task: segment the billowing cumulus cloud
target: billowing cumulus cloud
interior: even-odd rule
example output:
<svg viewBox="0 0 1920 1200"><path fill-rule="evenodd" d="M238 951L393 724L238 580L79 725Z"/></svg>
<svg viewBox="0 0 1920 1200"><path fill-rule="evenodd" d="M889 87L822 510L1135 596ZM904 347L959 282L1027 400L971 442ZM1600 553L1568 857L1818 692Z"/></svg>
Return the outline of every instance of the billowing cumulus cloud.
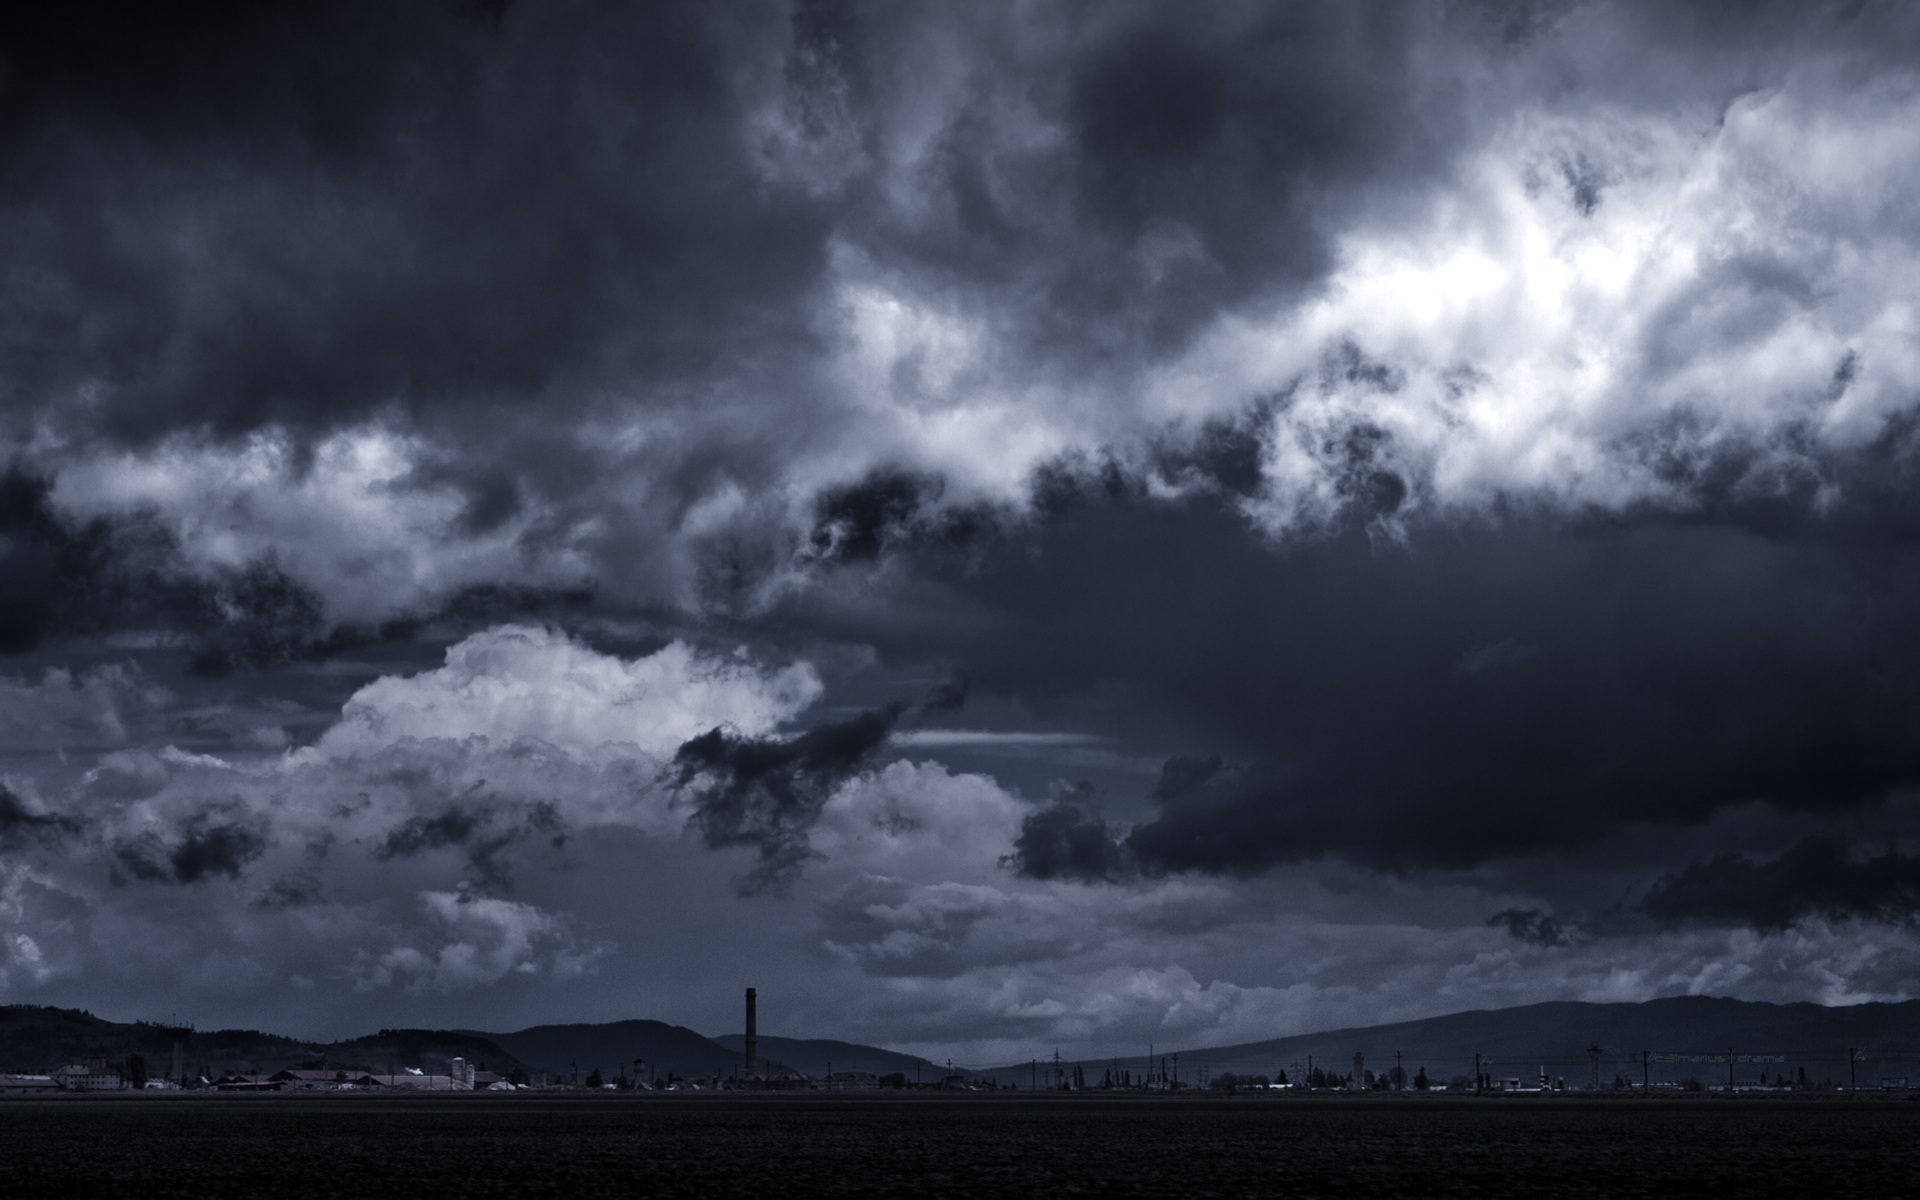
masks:
<svg viewBox="0 0 1920 1200"><path fill-rule="evenodd" d="M666 756L691 739L721 726L748 737L768 733L812 703L822 690L817 671L804 661L770 673L742 656L705 655L678 641L630 662L590 650L551 628L504 626L476 634L448 649L444 667L405 678L385 677L359 690L346 702L341 721L314 746L317 757L339 756L408 739L491 739L505 743L526 737L568 750L589 751L608 744L631 746L653 756Z"/></svg>
<svg viewBox="0 0 1920 1200"><path fill-rule="evenodd" d="M420 3L67 7L0 17L0 910L0 993L112 1011L114 999L341 1034L372 1026L657 1016L724 1032L744 974L803 1031L989 1056L1270 1034L1505 1002L1706 992L1839 1002L1920 994L1912 929L1920 795L1915 320L1920 23L1904 7L1626 3L978 4L936 12L841 0L758 6Z"/></svg>

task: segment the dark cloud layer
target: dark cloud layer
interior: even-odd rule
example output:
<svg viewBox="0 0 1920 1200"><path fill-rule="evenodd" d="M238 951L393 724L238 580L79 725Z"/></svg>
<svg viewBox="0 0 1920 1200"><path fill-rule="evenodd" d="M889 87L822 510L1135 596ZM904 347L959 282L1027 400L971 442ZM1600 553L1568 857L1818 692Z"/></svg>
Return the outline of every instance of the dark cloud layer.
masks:
<svg viewBox="0 0 1920 1200"><path fill-rule="evenodd" d="M1567 932L1556 918L1537 909L1512 908L1496 914L1486 922L1491 927L1503 927L1517 940L1543 946L1561 946L1568 940Z"/></svg>
<svg viewBox="0 0 1920 1200"><path fill-rule="evenodd" d="M408 632L401 622L380 631L343 628L328 620L316 592L291 578L269 554L240 567L197 571L182 555L176 538L147 513L77 522L54 511L49 483L16 467L0 478L0 650L19 654L49 642L123 634L161 635L190 646L194 673L218 676L240 668L267 669L320 658L351 646Z"/></svg>
<svg viewBox="0 0 1920 1200"><path fill-rule="evenodd" d="M76 819L56 813L38 812L10 788L0 784L0 848L18 849L32 843L57 839L80 831L84 825Z"/></svg>
<svg viewBox="0 0 1920 1200"><path fill-rule="evenodd" d="M691 822L711 849L742 846L755 850L757 863L740 884L749 893L782 886L791 880L813 853L806 844L808 833L835 787L860 769L884 743L907 705L896 704L816 727L792 739L742 737L718 727L683 744L672 758L672 784L692 802Z"/></svg>
<svg viewBox="0 0 1920 1200"><path fill-rule="evenodd" d="M744 159L732 73L778 25L701 5L529 6L497 24L463 20L450 4L81 7L19 19L10 46L0 220L20 232L34 268L64 286L10 294L13 335L1 350L15 394L41 405L85 381L101 387L100 426L136 439L199 425L239 433L269 422L324 430L397 402L423 410L457 401L462 409L541 394L566 372L601 372L604 355L660 379L710 366L712 326L776 338L817 266L821 219L799 197L768 197Z"/></svg>
<svg viewBox="0 0 1920 1200"><path fill-rule="evenodd" d="M1501 855L1582 847L1635 822L1700 823L1722 808L1757 801L1806 814L1860 809L1920 780L1911 732L1920 716L1920 648L1909 616L1920 599L1920 564L1906 538L1905 505L1891 502L1783 528L1769 502L1684 517L1569 518L1521 512L1412 528L1401 542L1369 536L1361 500L1346 531L1279 547L1258 543L1230 509L1213 500L1148 501L1121 471L1045 479L1047 516L980 568L943 576L955 603L983 611L971 624L992 634L956 647L974 685L1069 714L1090 695L1126 696L1124 708L1207 756L1169 761L1149 818L1123 839L1145 869L1248 873L1329 853L1385 868L1470 864ZM1093 824L1068 804L1030 822L1029 871L1099 876L1106 870Z"/></svg>
<svg viewBox="0 0 1920 1200"><path fill-rule="evenodd" d="M523 841L540 837L557 849L564 846L568 836L565 824L551 802L538 801L528 805L490 804L484 799L472 807L450 806L436 814L410 817L389 831L373 853L380 860L406 859L449 848L461 850L476 881L498 891L510 890L513 877L511 851Z"/></svg>
<svg viewBox="0 0 1920 1200"><path fill-rule="evenodd" d="M216 805L181 822L171 839L154 833L117 842L113 848L115 864L127 874L140 882L191 885L218 875L237 880L248 865L265 853L269 843L258 819L238 811L237 806Z"/></svg>
<svg viewBox="0 0 1920 1200"><path fill-rule="evenodd" d="M1011 860L1023 874L1036 879L1069 879L1087 882L1112 882L1125 878L1135 868L1129 852L1100 810L1091 785L1086 783L1058 789L1047 805L1024 819Z"/></svg>
<svg viewBox="0 0 1920 1200"><path fill-rule="evenodd" d="M1771 861L1758 863L1743 855L1729 854L1695 862L1656 881L1642 902L1646 913L1667 921L1737 922L1764 931L1785 929L1804 916L1910 922L1920 913L1920 860L1890 849L1879 855L1856 860L1844 845L1827 838L1808 836Z"/></svg>

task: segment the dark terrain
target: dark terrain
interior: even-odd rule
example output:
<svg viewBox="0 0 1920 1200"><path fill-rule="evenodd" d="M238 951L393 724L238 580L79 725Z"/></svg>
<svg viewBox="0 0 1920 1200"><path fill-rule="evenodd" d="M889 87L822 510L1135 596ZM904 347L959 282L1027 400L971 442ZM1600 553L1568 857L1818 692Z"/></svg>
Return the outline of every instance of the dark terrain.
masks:
<svg viewBox="0 0 1920 1200"><path fill-rule="evenodd" d="M852 1098L502 1097L140 1096L0 1102L0 1148L9 1196L250 1196L987 1195L1252 1196L1726 1195L1905 1194L1920 1166L1920 1104L1878 1098L1480 1099L1461 1097L1349 1097L1333 1098L1012 1096L1005 1094Z"/></svg>

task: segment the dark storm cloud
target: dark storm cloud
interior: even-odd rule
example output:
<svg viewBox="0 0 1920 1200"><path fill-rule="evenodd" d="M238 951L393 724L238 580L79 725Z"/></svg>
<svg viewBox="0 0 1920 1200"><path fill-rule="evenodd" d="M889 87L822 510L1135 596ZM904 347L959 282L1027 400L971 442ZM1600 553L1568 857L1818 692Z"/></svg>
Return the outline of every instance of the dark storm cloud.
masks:
<svg viewBox="0 0 1920 1200"><path fill-rule="evenodd" d="M234 880L267 850L267 838L258 820L241 813L236 806L214 806L183 821L170 839L156 834L117 841L112 848L116 868L142 882L192 884L219 874Z"/></svg>
<svg viewBox="0 0 1920 1200"><path fill-rule="evenodd" d="M391 830L374 852L377 859L411 858L445 848L461 848L478 881L496 889L506 889L512 885L512 865L509 851L525 840L545 837L556 849L565 844L568 833L555 805L549 802L536 802L513 814L449 807L434 816L413 816Z"/></svg>
<svg viewBox="0 0 1920 1200"><path fill-rule="evenodd" d="M195 648L193 671L210 676L240 668L269 668L318 657L368 636L334 628L324 617L316 594L290 578L269 555L243 566L195 573L184 560L174 537L145 514L77 522L57 514L50 501L50 484L16 467L0 478L0 652L19 653L51 640L119 632L160 633L182 638Z"/></svg>
<svg viewBox="0 0 1920 1200"><path fill-rule="evenodd" d="M322 430L392 405L481 404L541 395L557 377L619 363L661 380L711 365L713 327L791 337L794 299L817 267L821 219L800 196L768 197L747 161L733 76L779 26L777 18L698 5L528 6L479 25L432 1L400 4L165 7L87 4L17 19L11 32L0 214L35 270L62 286L8 293L12 334L1 349L15 393L41 404L88 380L102 387L95 423L122 436L149 437L187 426L240 432L270 422ZM476 488L476 510L509 502L503 483Z"/></svg>
<svg viewBox="0 0 1920 1200"><path fill-rule="evenodd" d="M84 827L78 820L57 814L38 812L10 788L0 783L0 848L17 849L30 843L56 839L79 831Z"/></svg>
<svg viewBox="0 0 1920 1200"><path fill-rule="evenodd" d="M835 247L852 247L910 292L938 293L994 318L1003 359L1042 371L1124 371L1183 347L1206 322L1253 297L1299 294L1328 269L1337 214L1350 197L1437 176L1468 122L1463 91L1428 78L1504 43L1505 18L1343 2L1193 11L1133 4L1046 14L991 4L936 20L887 5L521 4L499 8L419 0L405 4L144 6L93 2L7 18L0 110L0 219L16 282L0 290L0 364L20 431L42 418L74 438L143 444L184 430L226 437L283 427L304 450L327 431L395 415L429 441L413 485L454 487L467 496L462 528L485 533L542 500L563 504L602 481L581 467L576 425L622 406L700 415L719 397L775 395L737 420L682 426L686 443L650 482L684 505L726 478L777 478L781 455L810 430L858 432L819 377ZM854 558L875 553L927 482L902 473L893 488L823 497L821 552ZM954 88L933 94L911 64L928 59L962 68ZM931 132L915 125L922 102L942 111Z"/></svg>
<svg viewBox="0 0 1920 1200"><path fill-rule="evenodd" d="M693 811L689 820L710 848L742 846L755 850L758 862L740 883L744 893L785 886L812 855L806 837L835 787L861 769L882 746L908 705L894 704L821 726L788 740L740 737L718 727L683 744L673 755L670 784L691 800Z"/></svg>
<svg viewBox="0 0 1920 1200"><path fill-rule="evenodd" d="M1251 295L1287 292L1317 277L1331 262L1323 205L1333 196L1370 184L1405 181L1439 165L1461 117L1449 98L1419 95L1422 35L1441 32L1420 13L1364 4L1306 4L1197 13L1163 6L1113 5L1086 13L1071 47L1037 66L1032 92L1061 125L1064 151L1051 161L1010 167L986 122L957 121L945 137L939 225L921 224L882 243L896 253L938 264L1018 304L1026 329L1011 332L1034 350L1087 358L1116 354L1129 361L1175 348L1212 314ZM1468 22L1442 33L1472 38Z"/></svg>
<svg viewBox="0 0 1920 1200"><path fill-rule="evenodd" d="M829 567L875 563L891 552L909 550L921 556L938 553L956 563L969 563L1008 533L1008 525L1018 519L1006 506L940 504L945 482L934 476L883 469L848 485L825 489L814 501L814 518L801 559L811 567Z"/></svg>
<svg viewBox="0 0 1920 1200"><path fill-rule="evenodd" d="M1250 873L1327 854L1390 869L1477 863L1504 855L1581 848L1636 822L1693 824L1748 801L1813 816L1857 810L1920 783L1920 755L1910 734L1920 720L1920 568L1905 442L1894 435L1864 455L1812 461L1811 473L1842 482L1848 501L1820 513L1747 485L1762 455L1695 465L1705 500L1692 514L1566 517L1521 510L1409 524L1401 541L1368 536L1379 509L1362 489L1349 498L1344 527L1277 546L1246 529L1225 489L1164 503L1115 463L1060 467L1037 480L1042 516L968 570L949 570L936 552L921 569L945 589L947 610L971 615L943 633L941 649L967 671L976 693L1013 697L1058 721L1097 712L1114 735L1202 752L1168 762L1145 819L1124 832L1073 803L1054 804L1028 821L1017 860L1029 874L1101 878L1124 860L1145 870ZM894 653L923 652L912 629L894 629Z"/></svg>
<svg viewBox="0 0 1920 1200"><path fill-rule="evenodd" d="M964 708L968 697L970 684L965 675L958 675L941 682L934 687L920 707L922 712L952 712Z"/></svg>
<svg viewBox="0 0 1920 1200"><path fill-rule="evenodd" d="M1537 909L1511 908L1496 914L1487 921L1488 927L1503 927L1517 940L1548 947L1564 945L1568 939L1566 930L1554 917Z"/></svg>
<svg viewBox="0 0 1920 1200"><path fill-rule="evenodd" d="M1072 787L1060 786L1045 807L1024 819L1010 861L1023 875L1041 880L1059 878L1090 882L1115 882L1133 873L1134 865L1127 847L1100 811L1091 784L1083 783Z"/></svg>
<svg viewBox="0 0 1920 1200"><path fill-rule="evenodd" d="M1855 860L1841 842L1810 835L1770 862L1757 863L1742 855L1728 854L1696 861L1656 881L1643 900L1644 911L1661 920L1745 923L1760 931L1781 931L1806 916L1912 922L1920 912L1920 860L1890 849L1881 855Z"/></svg>
<svg viewBox="0 0 1920 1200"><path fill-rule="evenodd" d="M298 874L277 879L253 902L256 908L274 911L307 907L324 902L324 890L319 880L308 874Z"/></svg>

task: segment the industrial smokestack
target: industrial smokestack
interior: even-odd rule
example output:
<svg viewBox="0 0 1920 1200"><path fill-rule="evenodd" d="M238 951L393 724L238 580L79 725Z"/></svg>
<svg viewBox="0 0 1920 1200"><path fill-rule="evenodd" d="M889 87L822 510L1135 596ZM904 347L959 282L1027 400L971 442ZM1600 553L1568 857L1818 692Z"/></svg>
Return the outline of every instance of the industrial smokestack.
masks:
<svg viewBox="0 0 1920 1200"><path fill-rule="evenodd" d="M750 987L745 990L745 1034L744 1045L746 1064L746 1071L749 1075L756 1070L757 1052L756 990Z"/></svg>

